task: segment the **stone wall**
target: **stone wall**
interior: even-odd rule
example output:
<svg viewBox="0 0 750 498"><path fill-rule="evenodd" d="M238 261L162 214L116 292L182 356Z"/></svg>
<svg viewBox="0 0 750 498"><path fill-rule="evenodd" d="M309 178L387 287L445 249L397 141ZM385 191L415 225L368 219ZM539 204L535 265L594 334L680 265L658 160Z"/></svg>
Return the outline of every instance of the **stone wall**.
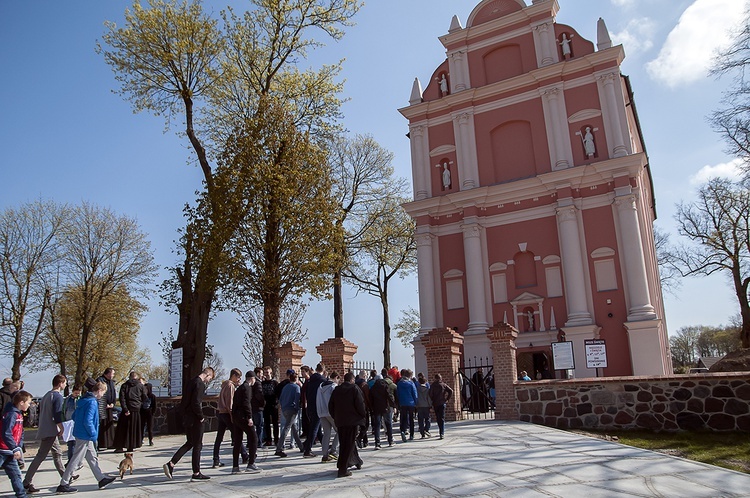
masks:
<svg viewBox="0 0 750 498"><path fill-rule="evenodd" d="M179 406L182 397L172 397L170 398L157 398L153 429L155 434L165 435L166 434L175 434L184 432L176 414L174 408ZM203 398L202 406L204 417L204 429L206 432L211 431L216 431L218 427L217 410L218 396L207 396Z"/></svg>
<svg viewBox="0 0 750 498"><path fill-rule="evenodd" d="M515 382L516 404L520 420L562 429L581 428L605 430L642 428L656 431L701 430L726 431L750 431L750 372L689 375L676 375L668 377L624 377Z"/></svg>

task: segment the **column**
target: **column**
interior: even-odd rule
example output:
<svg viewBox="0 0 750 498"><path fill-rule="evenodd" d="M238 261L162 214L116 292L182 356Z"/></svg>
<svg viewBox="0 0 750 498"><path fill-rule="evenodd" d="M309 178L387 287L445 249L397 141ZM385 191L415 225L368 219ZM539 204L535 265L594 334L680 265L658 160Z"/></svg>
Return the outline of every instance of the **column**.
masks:
<svg viewBox="0 0 750 498"><path fill-rule="evenodd" d="M433 244L434 236L429 233L429 227L417 227L417 232L415 236L417 244L418 282L419 303L420 315L420 331L426 331L431 330L437 327L436 312L435 284L433 260Z"/></svg>
<svg viewBox="0 0 750 498"><path fill-rule="evenodd" d="M448 54L450 81L451 89L450 87L451 94L464 90L470 87L469 80L468 62L466 59L466 50L459 50Z"/></svg>
<svg viewBox="0 0 750 498"><path fill-rule="evenodd" d="M473 113L467 110L453 114L454 135L456 143L456 151L458 160L459 184L460 190L465 190L474 188L479 186L478 175L478 168L476 158L476 145L474 140Z"/></svg>
<svg viewBox="0 0 750 498"><path fill-rule="evenodd" d="M496 400L495 418L499 420L519 420L519 415L516 405L515 385L517 378L516 352L517 348L515 342L518 336L518 331L510 325L503 323L486 331L492 353Z"/></svg>
<svg viewBox="0 0 750 498"><path fill-rule="evenodd" d="M553 170L568 168L571 164L566 155L565 139L567 141L567 120L561 120L560 105L559 97L562 89L554 87L543 91L543 104L548 112L548 116L545 123L547 132L552 136L553 149L551 156L553 160Z"/></svg>
<svg viewBox="0 0 750 498"><path fill-rule="evenodd" d="M352 368L353 362L353 358L357 351L358 347L350 341L344 338L331 338L316 347L317 352L321 357L321 362L325 365L328 372L336 371L342 379L344 374Z"/></svg>
<svg viewBox="0 0 750 498"><path fill-rule="evenodd" d="M553 57L550 48L549 38L555 34L550 35L550 22L545 22L533 27L535 37L535 41L539 49L536 54L541 58L538 59L539 67L549 65L557 61L557 57Z"/></svg>
<svg viewBox="0 0 750 498"><path fill-rule="evenodd" d="M572 199L565 199L558 201L557 216L564 281L564 291L568 308L568 317L567 326L585 325L593 323L587 306L585 276L583 262L584 261L578 222L577 208L572 204Z"/></svg>
<svg viewBox="0 0 750 498"><path fill-rule="evenodd" d="M640 227L638 218L635 195L631 193L631 186L616 188L616 196L614 202L619 224L619 235L625 272L627 279L627 293L629 300L628 321L652 320L656 318L655 310L650 301L650 295Z"/></svg>
<svg viewBox="0 0 750 498"><path fill-rule="evenodd" d="M614 73L607 73L596 77L603 91L606 104L603 109L610 133L607 134L608 139L612 140L611 150L612 152L612 157L622 157L627 155L628 151L624 140L620 117L618 101L615 91L615 81L619 81L619 77Z"/></svg>
<svg viewBox="0 0 750 498"><path fill-rule="evenodd" d="M411 125L409 134L410 138L412 165L413 185L415 196L415 200L427 199L431 195L429 153L424 153L428 148L427 126L423 125Z"/></svg>
<svg viewBox="0 0 750 498"><path fill-rule="evenodd" d="M466 279L469 313L469 327L466 333L483 333L488 328L485 300L484 270L482 266L482 249L480 237L481 227L477 222L469 222L462 225L466 274Z"/></svg>
<svg viewBox="0 0 750 498"><path fill-rule="evenodd" d="M428 382L432 382L435 374L440 374L447 385L452 389L454 394L447 404L446 409L446 421L462 420L461 403L461 387L458 381L458 371L461 355L461 347L463 343L463 336L449 328L437 328L422 336L421 341L426 353Z"/></svg>
<svg viewBox="0 0 750 498"><path fill-rule="evenodd" d="M287 342L278 349L279 365L279 374L278 378L284 378L286 370L293 369L298 375L303 364L302 359L304 358L306 351L302 346L294 342Z"/></svg>

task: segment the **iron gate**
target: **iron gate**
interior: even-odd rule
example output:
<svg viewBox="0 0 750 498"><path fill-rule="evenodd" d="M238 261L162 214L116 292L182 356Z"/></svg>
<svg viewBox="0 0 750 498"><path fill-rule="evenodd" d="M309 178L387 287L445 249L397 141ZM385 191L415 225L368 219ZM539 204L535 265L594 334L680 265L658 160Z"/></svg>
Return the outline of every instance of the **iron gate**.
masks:
<svg viewBox="0 0 750 498"><path fill-rule="evenodd" d="M465 360L463 367L459 361L457 372L457 379L460 392L461 408L464 419L494 419L495 407L495 390L493 366L488 358L475 358Z"/></svg>

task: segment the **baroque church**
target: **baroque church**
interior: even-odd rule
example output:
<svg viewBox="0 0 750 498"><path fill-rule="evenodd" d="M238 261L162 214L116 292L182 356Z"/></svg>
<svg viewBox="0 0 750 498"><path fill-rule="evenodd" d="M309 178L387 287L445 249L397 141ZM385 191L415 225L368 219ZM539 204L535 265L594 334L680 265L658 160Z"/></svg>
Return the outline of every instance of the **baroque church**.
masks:
<svg viewBox="0 0 750 498"><path fill-rule="evenodd" d="M501 321L518 328L517 367L530 373L548 371L556 378L671 374L672 369L653 234L656 213L650 166L628 77L619 72L625 55L622 45L613 46L603 19L598 21L596 45L580 36L573 27L557 23L558 0L484 0L475 7L464 24L454 15L447 33L439 38L448 56L423 85L415 79L408 106L399 110L409 123L414 199L404 206L417 225L420 336L414 341L416 371L426 371L425 350L419 338L434 328L451 327L464 337L464 360L489 356L486 330ZM605 346L605 368L588 368L586 354L592 339ZM574 367L564 370L552 354L562 342L572 351Z"/></svg>

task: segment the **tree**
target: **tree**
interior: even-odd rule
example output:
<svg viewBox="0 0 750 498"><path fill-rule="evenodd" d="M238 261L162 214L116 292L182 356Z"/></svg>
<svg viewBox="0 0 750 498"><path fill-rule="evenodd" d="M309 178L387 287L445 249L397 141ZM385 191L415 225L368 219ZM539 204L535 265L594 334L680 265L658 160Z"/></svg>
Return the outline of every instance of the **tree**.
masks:
<svg viewBox="0 0 750 498"><path fill-rule="evenodd" d="M676 335L671 336L669 341L673 364L676 367L688 367L694 364L696 360L696 345L700 332L700 327L682 327L677 331Z"/></svg>
<svg viewBox="0 0 750 498"><path fill-rule="evenodd" d="M673 293L681 286L679 281L680 273L677 267L673 250L671 246L668 233L654 226L654 240L660 279L662 287L668 292Z"/></svg>
<svg viewBox="0 0 750 498"><path fill-rule="evenodd" d="M693 245L683 245L674 252L675 261L679 266L683 275L710 275L719 271L730 277L739 304L742 323L739 335L743 349L750 347L750 305L748 301L748 286L750 282L750 190L746 183L720 179L713 179L699 189L697 201L688 204L679 203L675 217L680 234L694 243Z"/></svg>
<svg viewBox="0 0 750 498"><path fill-rule="evenodd" d="M356 248L364 235L380 214L372 209L372 205L378 205L380 200L390 194L393 171L392 165L393 154L379 145L371 136L357 134L354 138L336 137L330 149L330 161L333 180L333 195L337 202L338 212L336 219L337 226L344 230L341 245L336 249L340 257L340 265L333 274L334 338L344 338L342 290L342 273L346 263L346 257L350 248Z"/></svg>
<svg viewBox="0 0 750 498"><path fill-rule="evenodd" d="M351 257L349 264L344 272L344 277L362 291L379 298L383 309L384 365L390 368L390 339L391 333L388 297L388 286L391 279L397 275L403 277L416 269L416 243L414 237L415 223L400 205L406 198L389 198L382 199L382 205L375 207L381 214L362 238L359 249Z"/></svg>
<svg viewBox="0 0 750 498"><path fill-rule="evenodd" d="M85 203L71 210L69 217L60 231L61 258L68 292L75 294L70 297L71 315L75 321L76 332L81 336L75 359L75 383L82 383L94 348L97 344L92 343L97 325L104 320L108 311L107 302L119 296L146 296L156 271L150 244L134 219L124 216L118 216L110 210Z"/></svg>
<svg viewBox="0 0 750 498"><path fill-rule="evenodd" d="M216 22L203 12L199 1L187 2L152 0L147 10L135 3L132 11L126 11L126 26L120 29L110 22L103 42L108 48L97 47L115 72L121 84L120 93L132 102L136 111L146 110L171 117L179 113L185 120L185 132L201 167L205 189L202 195L205 203L199 219L190 218L181 243L184 259L182 265L174 268L175 302L180 316L178 332L174 347L184 347L184 382L198 374L205 360L208 320L222 283L227 245L240 225L242 213L226 212L226 193L215 186L216 181L207 150L221 152L232 135L247 122L256 119L263 98L269 96L285 103L294 116L294 125L310 133L325 132L328 123L338 118L341 86L333 81L340 68L338 64L300 71L296 65L321 43L307 35L315 29L338 41L343 35L342 27L347 26L362 3L358 0L253 0L254 7L240 17L231 12L223 14L225 30L219 30ZM199 120L205 128L199 131L193 126ZM270 327L264 334L276 334ZM231 184L231 174L225 180Z"/></svg>
<svg viewBox="0 0 750 498"><path fill-rule="evenodd" d="M66 216L66 208L48 200L22 204L19 208L8 208L0 214L0 354L12 358L11 379L18 380L21 376L21 366L33 351L49 314L51 303L51 296L55 266L59 256L56 238Z"/></svg>
<svg viewBox="0 0 750 498"><path fill-rule="evenodd" d="M419 311L411 306L406 309L401 311L401 316L399 320L395 325L396 331L396 335L405 347L410 347L412 342L418 336L421 325Z"/></svg>
<svg viewBox="0 0 750 498"><path fill-rule="evenodd" d="M264 314L262 305L254 304L239 312L239 319L245 331L245 336L242 354L249 367L258 366L266 367L263 361L263 318ZM307 338L307 329L302 329L302 323L308 305L297 299L287 299L281 309L279 318L280 338L280 345L289 342L300 342Z"/></svg>

